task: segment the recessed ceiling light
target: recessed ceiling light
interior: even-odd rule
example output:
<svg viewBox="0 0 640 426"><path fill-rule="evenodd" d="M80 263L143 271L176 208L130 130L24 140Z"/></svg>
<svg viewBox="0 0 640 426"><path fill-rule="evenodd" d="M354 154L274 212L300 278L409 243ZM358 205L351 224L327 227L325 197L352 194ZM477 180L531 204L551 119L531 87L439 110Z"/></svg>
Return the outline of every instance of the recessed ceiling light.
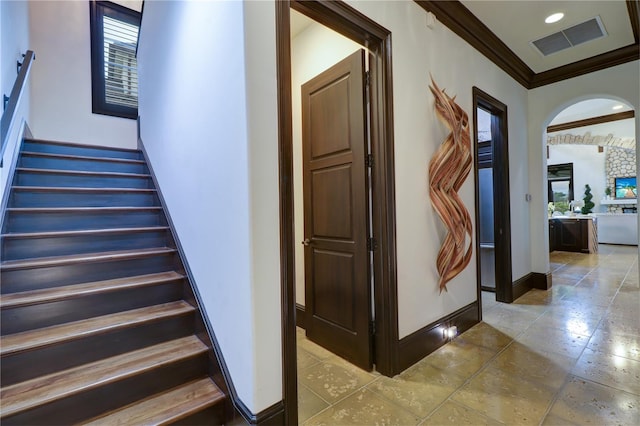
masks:
<svg viewBox="0 0 640 426"><path fill-rule="evenodd" d="M551 15L550 15L545 19L545 23L549 24L554 23L559 21L564 17L564 13L555 13Z"/></svg>
<svg viewBox="0 0 640 426"><path fill-rule="evenodd" d="M623 108L624 106L620 104L616 105L611 108L614 110L618 110Z"/></svg>

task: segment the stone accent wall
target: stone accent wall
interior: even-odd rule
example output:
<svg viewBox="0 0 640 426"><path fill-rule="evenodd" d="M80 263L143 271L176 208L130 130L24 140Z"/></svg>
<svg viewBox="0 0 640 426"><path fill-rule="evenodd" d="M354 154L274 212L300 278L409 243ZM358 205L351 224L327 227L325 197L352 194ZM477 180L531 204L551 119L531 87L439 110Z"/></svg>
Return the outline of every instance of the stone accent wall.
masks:
<svg viewBox="0 0 640 426"><path fill-rule="evenodd" d="M606 175L606 186L612 189L612 197L614 197L614 178L619 177L636 176L636 154L635 149L628 149L610 146L605 148L606 150L605 169ZM622 213L622 207L637 207L637 204L631 204L629 205L612 205L608 206L608 213Z"/></svg>

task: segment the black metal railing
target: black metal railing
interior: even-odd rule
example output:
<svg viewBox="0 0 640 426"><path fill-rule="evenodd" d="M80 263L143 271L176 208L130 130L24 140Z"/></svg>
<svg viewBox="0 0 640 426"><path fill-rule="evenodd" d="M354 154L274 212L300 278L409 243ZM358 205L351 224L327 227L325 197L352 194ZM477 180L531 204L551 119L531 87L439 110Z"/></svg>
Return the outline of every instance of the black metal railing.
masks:
<svg viewBox="0 0 640 426"><path fill-rule="evenodd" d="M8 141L9 132L11 128L18 105L29 74L30 68L32 63L35 59L35 55L33 51L27 50L22 63L18 63L18 75L15 82L8 100L0 122L0 140L1 144L0 153L0 168L2 165L2 160Z"/></svg>

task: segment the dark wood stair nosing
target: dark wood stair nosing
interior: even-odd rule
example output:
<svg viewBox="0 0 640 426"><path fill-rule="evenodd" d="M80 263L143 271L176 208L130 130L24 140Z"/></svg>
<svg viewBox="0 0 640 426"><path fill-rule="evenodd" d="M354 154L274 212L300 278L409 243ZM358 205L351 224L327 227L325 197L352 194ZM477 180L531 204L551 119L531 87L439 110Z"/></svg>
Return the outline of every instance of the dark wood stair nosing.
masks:
<svg viewBox="0 0 640 426"><path fill-rule="evenodd" d="M176 254L176 249L171 247L157 247L149 249L121 250L103 252L87 253L67 255L5 261L0 263L0 271L6 271L30 269L70 265L88 262L94 263L103 262L118 261L172 254Z"/></svg>
<svg viewBox="0 0 640 426"><path fill-rule="evenodd" d="M147 415L147 421L151 414L148 408L144 406L155 401L164 399L169 396L174 400L180 396L180 392L195 386L207 386L213 391L211 396L204 401L200 401L195 405L193 399L188 399L181 404L182 411L171 414L164 414L162 420L157 419L158 414L155 415L154 425L167 425L183 419L210 407L212 407L224 400L226 397L210 377L207 377L190 381L179 386L134 402L118 409L103 414L83 422L83 425L100 425L111 417L124 414L128 415L131 410L143 406ZM201 397L196 399L205 399Z"/></svg>
<svg viewBox="0 0 640 426"><path fill-rule="evenodd" d="M9 386L0 390L2 397L7 398L6 393L11 391L17 387L23 387L27 386L31 389L39 389L47 386L49 381L54 382L62 376L76 373L86 370L88 376L99 371L102 375L106 373L99 368L108 369L108 365L129 358L127 362L131 363L137 356L139 364L127 370L122 367L122 371L116 371L108 377L90 381L84 378L84 383L77 383L75 387L70 387L68 382L62 381L58 393L51 392L35 401L24 401L29 397L21 393L22 405L17 407L7 407L6 401L0 414L0 418L12 416L36 407L72 396L93 389L151 371L155 369L198 356L207 352L208 348L194 335L155 345L149 348L144 348L111 357L32 379ZM145 360L148 351L174 344L179 341L184 343L181 348L189 344L200 347L191 349L189 353L182 354L178 357L169 358L166 354L162 361ZM43 383L39 387L32 384Z"/></svg>
<svg viewBox="0 0 640 426"><path fill-rule="evenodd" d="M127 212L157 211L161 211L163 210L161 206L121 206L119 207L115 206L113 207L9 207L5 210L9 213L43 214L50 213L76 213L80 214L89 213L103 213L118 212L122 213Z"/></svg>
<svg viewBox="0 0 640 426"><path fill-rule="evenodd" d="M60 187L35 186L13 185L11 189L13 191L26 192L24 191L43 192L66 192L79 193L83 192L92 193L155 193L158 191L153 188L139 188L117 187L105 188L99 187L68 187L64 186Z"/></svg>
<svg viewBox="0 0 640 426"><path fill-rule="evenodd" d="M150 174L127 173L123 172L112 172L90 171L59 169L52 169L32 168L18 167L16 169L16 173L50 174L52 174L75 176L79 176L106 177L104 178L112 177L129 178L148 179L152 178Z"/></svg>
<svg viewBox="0 0 640 426"><path fill-rule="evenodd" d="M52 231L23 233L8 233L0 235L1 239L28 239L47 238L83 236L99 235L120 234L137 233L154 232L169 231L169 226L150 226L148 227L136 227L114 228L87 229L77 230Z"/></svg>
<svg viewBox="0 0 640 426"><path fill-rule="evenodd" d="M123 163L135 165L146 165L146 161L142 160L130 159L125 158L109 157L81 156L83 155L64 154L52 153L29 151L22 151L20 155L22 156L35 157L41 157L55 159L64 159L82 161L90 161L114 163Z"/></svg>
<svg viewBox="0 0 640 426"><path fill-rule="evenodd" d="M85 283L74 284L44 289L34 290L0 295L0 310L18 308L89 296L138 288L149 287L183 280L185 276L174 271L150 274Z"/></svg>
<svg viewBox="0 0 640 426"><path fill-rule="evenodd" d="M75 147L85 149L92 149L110 151L117 151L142 154L142 151L138 149L116 147L102 146L100 145L82 144L60 141L49 140L33 138L24 138L25 143L26 142L47 145L55 145L71 147Z"/></svg>
<svg viewBox="0 0 640 426"><path fill-rule="evenodd" d="M178 317L194 313L197 309L185 301L181 300L147 307L134 309L51 326L2 336L2 348L0 348L0 357L15 356L15 355L85 338L141 326L170 318ZM26 338L22 344L11 341L22 338ZM36 338L39 334L47 331L47 337ZM127 317L133 317L124 323L122 319ZM75 327L78 328L74 331L66 331ZM160 309L166 307L166 311ZM61 334L56 336L56 332Z"/></svg>

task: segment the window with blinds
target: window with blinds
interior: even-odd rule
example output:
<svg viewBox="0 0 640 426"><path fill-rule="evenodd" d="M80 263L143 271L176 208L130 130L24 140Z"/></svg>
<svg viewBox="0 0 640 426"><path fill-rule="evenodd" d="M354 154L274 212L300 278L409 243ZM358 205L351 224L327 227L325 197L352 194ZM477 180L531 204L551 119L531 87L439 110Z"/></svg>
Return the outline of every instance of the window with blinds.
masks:
<svg viewBox="0 0 640 426"><path fill-rule="evenodd" d="M93 102L93 113L129 118L137 118L138 86L136 51L140 21L140 13L110 2L96 1L91 1L92 88Z"/></svg>

